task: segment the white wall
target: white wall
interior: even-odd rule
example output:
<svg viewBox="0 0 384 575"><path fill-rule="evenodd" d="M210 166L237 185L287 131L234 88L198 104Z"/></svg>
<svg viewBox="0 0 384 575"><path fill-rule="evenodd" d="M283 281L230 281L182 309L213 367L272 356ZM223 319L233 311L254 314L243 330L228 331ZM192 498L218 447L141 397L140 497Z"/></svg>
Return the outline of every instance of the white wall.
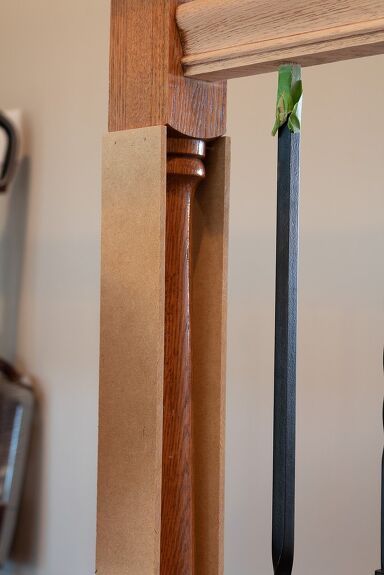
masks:
<svg viewBox="0 0 384 575"><path fill-rule="evenodd" d="M97 420L100 181L100 142L107 123L108 0L34 1L2 0L0 24L0 107L23 107L28 123L30 166L25 165L11 197L0 199L0 265L4 266L10 248L14 256L0 272L0 298L11 304L0 329L0 350L36 376L41 406L23 515L23 532L18 534L17 563L8 571L14 575L90 575L94 570ZM381 418L384 272L383 268L384 210L382 167L384 158L382 101L384 57L304 70L305 91L302 177L298 394L297 544L296 575L368 574L378 567L379 525L379 462L382 438ZM231 82L229 92L229 131L233 137L229 326L226 553L226 575L271 574L270 546L271 514L276 141L269 136L273 121L276 80L275 74ZM21 294L16 293L17 279L21 280Z"/></svg>
<svg viewBox="0 0 384 575"><path fill-rule="evenodd" d="M22 532L18 537L17 553L21 567L11 572L45 575L91 575L94 571L98 379L99 299L100 146L102 134L106 131L109 1L76 0L52 1L2 0L0 8L0 107L5 108L21 108L25 112L31 158L9 199L0 198L2 263L7 249L20 250L20 236L25 223L26 231L22 261L10 260L7 269L1 268L1 292L12 305L12 317L7 316L7 333L1 328L0 352L12 357L36 377L41 409L33 453L33 465L28 478L28 490L23 512ZM19 263L21 268L22 292L16 303L13 293L14 279ZM12 345L17 318L17 346Z"/></svg>
<svg viewBox="0 0 384 575"><path fill-rule="evenodd" d="M382 113L384 56L303 70L304 96L302 154L300 287L298 359L297 476L297 530L295 575L324 575L373 573L379 566L379 478L382 441L381 411L384 382L382 370L384 279L384 192L383 187L384 143L384 117ZM226 512L226 575L247 575L271 573L271 519L275 215L276 205L276 141L269 135L273 121L273 104L276 88L276 75L270 75L232 81L229 88L229 131L233 139L230 230L228 405Z"/></svg>

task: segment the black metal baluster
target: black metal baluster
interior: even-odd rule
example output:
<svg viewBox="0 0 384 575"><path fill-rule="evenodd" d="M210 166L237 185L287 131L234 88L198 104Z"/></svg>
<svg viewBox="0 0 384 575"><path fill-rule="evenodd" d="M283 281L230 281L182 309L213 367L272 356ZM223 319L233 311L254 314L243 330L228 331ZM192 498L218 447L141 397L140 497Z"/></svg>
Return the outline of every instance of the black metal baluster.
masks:
<svg viewBox="0 0 384 575"><path fill-rule="evenodd" d="M382 458L381 481L381 569L375 571L375 575L384 575L384 449L383 451ZM382 414L383 420L383 428L384 426L384 401L383 404L383 410ZM383 369L384 367L384 353L383 355Z"/></svg>
<svg viewBox="0 0 384 575"><path fill-rule="evenodd" d="M276 270L275 339L274 416L273 492L272 531L272 550L274 575L291 575L293 565L294 547L295 489L295 434L296 402L296 352L298 228L299 176L300 142L300 133L293 134L286 124L279 129L278 142L277 222Z"/></svg>

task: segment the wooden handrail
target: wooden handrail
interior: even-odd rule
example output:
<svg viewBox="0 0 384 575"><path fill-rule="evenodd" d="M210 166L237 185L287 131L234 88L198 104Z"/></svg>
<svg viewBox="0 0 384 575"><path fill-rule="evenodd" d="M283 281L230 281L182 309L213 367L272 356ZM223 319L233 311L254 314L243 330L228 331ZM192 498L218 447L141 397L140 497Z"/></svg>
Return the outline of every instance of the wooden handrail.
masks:
<svg viewBox="0 0 384 575"><path fill-rule="evenodd" d="M282 62L292 61L304 66L384 53L384 2L380 0L294 0L285 3L278 0L195 0L180 5L177 10L177 22L182 42L184 56L182 60L186 76L209 80L226 79L272 71Z"/></svg>

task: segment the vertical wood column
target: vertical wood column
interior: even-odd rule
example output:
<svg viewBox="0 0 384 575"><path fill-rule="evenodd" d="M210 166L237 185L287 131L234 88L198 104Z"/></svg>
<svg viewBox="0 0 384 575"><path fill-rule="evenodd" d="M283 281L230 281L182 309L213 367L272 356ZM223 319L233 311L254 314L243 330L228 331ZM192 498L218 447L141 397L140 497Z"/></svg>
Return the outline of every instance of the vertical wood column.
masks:
<svg viewBox="0 0 384 575"><path fill-rule="evenodd" d="M221 137L226 131L226 82L207 82L184 78L181 62L182 51L176 24L176 7L187 0L111 0L110 83L108 154L104 157L103 232L99 456L97 568L99 575L192 575L218 575L222 570L222 407L224 299L226 237L227 145L223 142L211 156L217 186L209 176L208 197L197 212L199 239L205 248L196 260L198 276L208 276L205 263L210 259L210 272L217 274L210 285L199 287L195 296L203 310L211 295L218 304L201 334L203 321L196 321L203 342L197 374L199 396L205 396L212 423L204 425L199 411L198 437L205 431L204 444L199 443L198 473L194 470L193 391L191 260L192 210L194 195L205 175L204 163L205 141ZM211 512L209 517L202 519L200 504L197 519L208 541L206 553L196 544L194 491L196 481ZM204 463L211 450L212 471ZM163 135L168 131L168 152L163 145ZM204 354L213 339L209 358ZM166 206L166 230L162 225Z"/></svg>
<svg viewBox="0 0 384 575"><path fill-rule="evenodd" d="M205 141L183 138L168 138L166 210L165 312L165 333L163 398L163 453L161 547L161 575L168 575L172 573L180 575L193 575L194 570L194 512L192 402L192 386L191 311L190 307L191 295L191 265L192 243L191 236L192 226L191 215L193 199L197 188L205 175L205 168L201 159L205 154Z"/></svg>

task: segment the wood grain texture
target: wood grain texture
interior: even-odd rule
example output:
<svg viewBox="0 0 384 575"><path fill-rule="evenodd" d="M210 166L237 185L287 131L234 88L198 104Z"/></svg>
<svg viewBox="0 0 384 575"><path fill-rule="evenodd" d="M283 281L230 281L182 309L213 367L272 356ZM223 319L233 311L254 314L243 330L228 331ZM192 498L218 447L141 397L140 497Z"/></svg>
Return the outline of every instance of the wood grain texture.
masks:
<svg viewBox="0 0 384 575"><path fill-rule="evenodd" d="M164 312L165 193L166 187L166 130L162 126L112 134L105 137L103 151L101 300L99 427L97 528L96 566L98 575L159 575L162 447L162 407Z"/></svg>
<svg viewBox="0 0 384 575"><path fill-rule="evenodd" d="M205 175L205 169L201 157L205 155L204 142L200 141L195 142L184 139L170 139L168 144L167 179L166 249L165 268L165 325L164 362L163 429L162 513L161 518L161 550L160 571L161 575L195 575L194 479L193 474L192 384L191 325L190 299L191 295L191 208L195 191Z"/></svg>
<svg viewBox="0 0 384 575"><path fill-rule="evenodd" d="M195 562L197 575L224 575L224 477L225 455L225 389L226 355L227 277L230 142L229 138L221 138L208 146L205 162L206 168L206 177L197 191L193 207L193 220L192 295L191 306L192 310L193 404L194 475L195 513Z"/></svg>
<svg viewBox="0 0 384 575"><path fill-rule="evenodd" d="M226 79L271 71L282 62L293 61L304 66L375 54L384 53L384 2L379 0L293 0L283 3L279 0L195 0L190 3L179 6L177 10L177 21L181 36L184 54L182 61L186 75L209 80Z"/></svg>
<svg viewBox="0 0 384 575"><path fill-rule="evenodd" d="M161 476L162 466L162 399L164 348L166 153L165 129L158 127L110 134L104 140L103 163L102 250L99 445L96 564L98 575L159 575L160 565ZM191 326L193 365L193 408L195 560L196 573L203 575L223 575L223 563L225 371L227 250L229 167L229 146L227 138L221 138L209 144L205 161L208 173L197 191L193 207Z"/></svg>
<svg viewBox="0 0 384 575"><path fill-rule="evenodd" d="M226 82L209 82L193 80L184 77L181 62L182 51L175 19L175 12L180 0L112 0L111 9L110 76L109 131L115 131L157 125L166 125L183 134L198 138L213 138L225 134L226 116Z"/></svg>

